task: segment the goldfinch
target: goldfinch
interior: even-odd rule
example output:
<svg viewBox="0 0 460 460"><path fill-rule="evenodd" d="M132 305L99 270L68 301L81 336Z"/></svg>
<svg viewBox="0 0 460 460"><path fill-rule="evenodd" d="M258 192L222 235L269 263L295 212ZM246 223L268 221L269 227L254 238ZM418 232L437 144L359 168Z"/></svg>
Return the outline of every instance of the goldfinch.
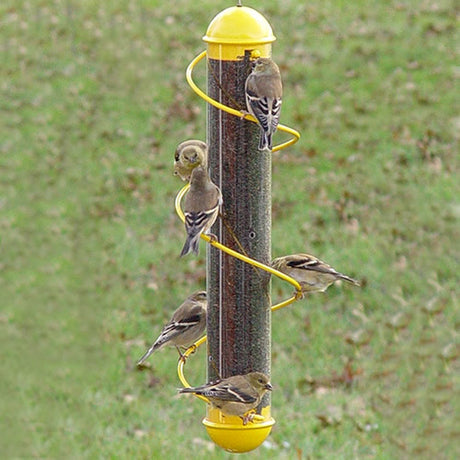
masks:
<svg viewBox="0 0 460 460"><path fill-rule="evenodd" d="M292 277L301 285L302 293L319 292L323 292L333 283L337 280L341 279L353 284L359 286L359 282L350 277L339 272L326 263L309 254L295 254L277 258L272 261L272 267L285 274Z"/></svg>
<svg viewBox="0 0 460 460"><path fill-rule="evenodd" d="M194 168L201 165L206 167L207 163L207 145L205 142L198 140L188 140L179 144L176 149L174 159L174 175L178 175L183 181L189 181Z"/></svg>
<svg viewBox="0 0 460 460"><path fill-rule="evenodd" d="M222 203L222 195L220 190L210 179L205 167L199 166L192 171L190 183L190 188L185 196L184 203L185 226L187 234L186 240L180 255L181 257L186 255L193 251L195 254L199 254L199 240L201 233L207 233L215 221L218 215L219 207Z"/></svg>
<svg viewBox="0 0 460 460"><path fill-rule="evenodd" d="M254 63L253 70L247 78L245 84L245 93L248 112L256 118L261 128L261 135L259 143L259 150L272 149L272 135L276 130L279 122L282 100L282 82L278 66L270 58L259 58Z"/></svg>
<svg viewBox="0 0 460 460"><path fill-rule="evenodd" d="M269 377L260 372L251 372L244 375L237 375L201 386L189 388L183 388L178 391L181 393L192 393L205 396L210 402L212 406L218 408L225 415L239 416L242 419L245 426L251 418L247 413L258 406L264 394L268 391L272 391L272 385L270 384Z"/></svg>
<svg viewBox="0 0 460 460"><path fill-rule="evenodd" d="M155 351L161 348L165 345L175 346L182 358L180 347L186 348L192 344L201 337L206 327L206 319L207 299L205 291L196 291L185 300L173 314L172 318L164 327L159 337L139 360L136 365L141 366L148 357Z"/></svg>

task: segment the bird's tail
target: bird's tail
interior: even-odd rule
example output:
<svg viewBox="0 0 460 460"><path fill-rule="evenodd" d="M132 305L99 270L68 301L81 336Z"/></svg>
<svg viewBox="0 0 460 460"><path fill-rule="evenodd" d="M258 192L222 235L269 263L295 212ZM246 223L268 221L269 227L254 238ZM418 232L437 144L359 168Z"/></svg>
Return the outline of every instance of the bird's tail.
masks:
<svg viewBox="0 0 460 460"><path fill-rule="evenodd" d="M343 274L339 274L339 278L340 278L348 282L357 286L361 286L359 282L356 280Z"/></svg>
<svg viewBox="0 0 460 460"><path fill-rule="evenodd" d="M195 389L193 389L195 388L186 387L178 389L179 393L195 393Z"/></svg>
<svg viewBox="0 0 460 460"><path fill-rule="evenodd" d="M181 252L180 257L182 257L188 254L193 251L197 256L199 253L199 240L200 234L191 237L187 235L187 238Z"/></svg>
<svg viewBox="0 0 460 460"><path fill-rule="evenodd" d="M149 357L151 354L161 346L157 341L146 351L142 357L138 360L137 365L138 366L142 365Z"/></svg>
<svg viewBox="0 0 460 460"><path fill-rule="evenodd" d="M261 134L260 136L258 149L260 150L264 150L269 149L267 150L272 150L272 134L265 131L266 130L261 129Z"/></svg>

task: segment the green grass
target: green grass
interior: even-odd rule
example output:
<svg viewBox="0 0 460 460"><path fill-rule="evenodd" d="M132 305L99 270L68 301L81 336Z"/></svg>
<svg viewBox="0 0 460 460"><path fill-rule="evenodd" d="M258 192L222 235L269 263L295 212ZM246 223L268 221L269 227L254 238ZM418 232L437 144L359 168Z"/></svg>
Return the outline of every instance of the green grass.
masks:
<svg viewBox="0 0 460 460"><path fill-rule="evenodd" d="M228 6L229 2L153 2L35 1L4 1L0 7L2 64L0 71L0 346L2 350L0 396L0 449L3 458L204 458L231 458L210 442L201 423L205 408L200 401L177 396L176 352L165 349L152 360L153 370L139 374L133 364L184 297L205 285L205 258L178 260L184 231L172 204L181 184L171 173L174 148L184 138L205 138L205 104L186 86L184 68L205 46L201 40L212 17ZM363 289L337 285L273 315L272 410L277 422L267 443L246 458L377 458L458 458L454 418L459 409L453 393L458 387L458 316L459 132L455 9L453 1L349 2L276 2L272 0L250 4L267 16L277 37L273 53L282 70L285 89L282 122L301 131L301 141L273 157L273 255L309 251L364 282ZM202 349L187 363L187 378L195 384L205 381L205 357ZM274 279L273 301L284 299L293 289ZM350 361L352 385L342 384L339 377ZM404 326L399 330L398 312L404 312ZM204 71L198 70L198 82L204 83Z"/></svg>

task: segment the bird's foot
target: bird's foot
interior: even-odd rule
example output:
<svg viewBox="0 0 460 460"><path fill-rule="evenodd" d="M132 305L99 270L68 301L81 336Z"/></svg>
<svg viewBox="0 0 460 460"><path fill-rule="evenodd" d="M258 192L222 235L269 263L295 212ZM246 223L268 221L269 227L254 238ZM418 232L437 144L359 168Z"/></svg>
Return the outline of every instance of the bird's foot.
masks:
<svg viewBox="0 0 460 460"><path fill-rule="evenodd" d="M252 411L242 416L241 417L244 426L247 425L248 422L253 422L255 415L256 415L254 411Z"/></svg>
<svg viewBox="0 0 460 460"><path fill-rule="evenodd" d="M182 361L185 365L186 359L187 361L187 357L186 355L182 353L181 349L177 346L176 347L176 348L179 354L179 361Z"/></svg>
<svg viewBox="0 0 460 460"><path fill-rule="evenodd" d="M301 290L298 290L294 291L294 294L296 301L301 300L305 297L305 293Z"/></svg>
<svg viewBox="0 0 460 460"><path fill-rule="evenodd" d="M196 352L197 348L198 348L196 344L192 344L188 349L192 349L191 350L189 353L189 355L194 354Z"/></svg>

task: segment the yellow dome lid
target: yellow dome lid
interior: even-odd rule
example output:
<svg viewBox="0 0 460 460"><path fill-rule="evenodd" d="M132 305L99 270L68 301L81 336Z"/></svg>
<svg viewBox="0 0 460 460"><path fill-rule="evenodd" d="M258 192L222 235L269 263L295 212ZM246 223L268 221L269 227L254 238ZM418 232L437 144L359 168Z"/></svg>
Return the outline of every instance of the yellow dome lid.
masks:
<svg viewBox="0 0 460 460"><path fill-rule="evenodd" d="M264 44L273 42L276 38L270 25L263 15L251 8L242 6L235 6L226 9L216 15L209 25L206 34L203 38L206 43L231 44Z"/></svg>

